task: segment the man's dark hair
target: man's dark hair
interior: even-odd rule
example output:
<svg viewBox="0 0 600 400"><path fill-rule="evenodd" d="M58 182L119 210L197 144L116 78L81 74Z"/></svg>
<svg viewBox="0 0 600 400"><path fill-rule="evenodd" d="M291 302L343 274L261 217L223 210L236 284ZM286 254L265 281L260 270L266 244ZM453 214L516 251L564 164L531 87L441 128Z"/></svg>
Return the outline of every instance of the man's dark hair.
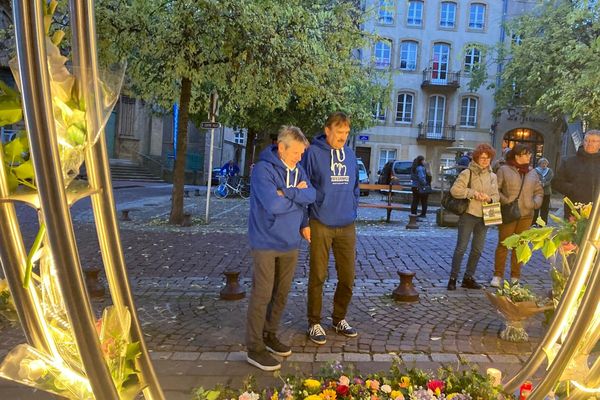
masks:
<svg viewBox="0 0 600 400"><path fill-rule="evenodd" d="M331 128L333 126L342 124L345 125L350 125L351 121L350 122L350 117L346 114L342 112L337 112L330 114L325 124L325 127Z"/></svg>
<svg viewBox="0 0 600 400"><path fill-rule="evenodd" d="M513 160L514 160L517 155L529 154L533 153L532 152L531 148L527 145L521 143L517 143L508 153L506 156L506 161Z"/></svg>

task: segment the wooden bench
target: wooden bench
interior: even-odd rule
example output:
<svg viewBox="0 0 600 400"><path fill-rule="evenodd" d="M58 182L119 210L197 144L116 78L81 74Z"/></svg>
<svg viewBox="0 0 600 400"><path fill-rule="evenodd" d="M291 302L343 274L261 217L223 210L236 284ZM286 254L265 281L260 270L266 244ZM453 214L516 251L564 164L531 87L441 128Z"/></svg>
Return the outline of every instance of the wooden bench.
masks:
<svg viewBox="0 0 600 400"><path fill-rule="evenodd" d="M390 185L380 184L359 184L359 190L368 190L381 191L385 192L386 196L387 204L375 204L371 203L359 202L358 206L365 208L378 208L387 210L387 217L386 222L390 223L390 219L392 210L402 210L406 209L406 206L392 204L392 197L394 193L405 193L412 188L404 186L388 184Z"/></svg>

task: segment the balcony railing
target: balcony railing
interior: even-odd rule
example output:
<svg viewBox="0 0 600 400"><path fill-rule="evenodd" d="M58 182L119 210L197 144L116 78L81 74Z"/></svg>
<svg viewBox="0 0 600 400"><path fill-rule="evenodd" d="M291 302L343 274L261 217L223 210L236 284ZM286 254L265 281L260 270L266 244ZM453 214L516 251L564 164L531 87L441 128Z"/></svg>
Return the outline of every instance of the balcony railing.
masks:
<svg viewBox="0 0 600 400"><path fill-rule="evenodd" d="M423 70L423 81L421 85L422 88L428 87L445 88L456 90L460 87L460 71L456 72L449 72L431 68L426 68L428 69Z"/></svg>
<svg viewBox="0 0 600 400"><path fill-rule="evenodd" d="M418 124L419 131L418 132L418 140L432 140L451 141L455 141L456 125L444 125L440 123L422 123Z"/></svg>

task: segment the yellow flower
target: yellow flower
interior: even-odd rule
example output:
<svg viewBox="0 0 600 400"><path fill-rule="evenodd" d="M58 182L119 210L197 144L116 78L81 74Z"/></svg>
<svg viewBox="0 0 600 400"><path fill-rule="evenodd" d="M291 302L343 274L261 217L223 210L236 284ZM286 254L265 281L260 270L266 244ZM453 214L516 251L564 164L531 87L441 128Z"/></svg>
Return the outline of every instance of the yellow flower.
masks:
<svg viewBox="0 0 600 400"><path fill-rule="evenodd" d="M304 381L304 385L309 391L313 392L318 391L321 387L321 382L317 380L309 378Z"/></svg>
<svg viewBox="0 0 600 400"><path fill-rule="evenodd" d="M336 400L336 391L331 389L325 389L320 395L319 393L319 397L323 400Z"/></svg>
<svg viewBox="0 0 600 400"><path fill-rule="evenodd" d="M448 394L450 395L446 396L446 400L451 400L459 394L457 393L451 393L453 394Z"/></svg>
<svg viewBox="0 0 600 400"><path fill-rule="evenodd" d="M399 383L400 388L408 388L410 385L410 378L407 376L402 376L400 380L400 385Z"/></svg>
<svg viewBox="0 0 600 400"><path fill-rule="evenodd" d="M310 395L303 400L322 400L320 396L315 394L311 394L313 395Z"/></svg>
<svg viewBox="0 0 600 400"><path fill-rule="evenodd" d="M592 207L592 203L587 203L581 207L580 213L582 217L582 218L589 219L591 213Z"/></svg>
<svg viewBox="0 0 600 400"><path fill-rule="evenodd" d="M271 397L270 400L278 400L279 396L278 398L278 393L276 390Z"/></svg>
<svg viewBox="0 0 600 400"><path fill-rule="evenodd" d="M390 398L394 400L404 400L404 396L403 395L400 391L397 390L393 390L390 394Z"/></svg>
<svg viewBox="0 0 600 400"><path fill-rule="evenodd" d="M0 293L8 290L8 285L5 279L0 279Z"/></svg>

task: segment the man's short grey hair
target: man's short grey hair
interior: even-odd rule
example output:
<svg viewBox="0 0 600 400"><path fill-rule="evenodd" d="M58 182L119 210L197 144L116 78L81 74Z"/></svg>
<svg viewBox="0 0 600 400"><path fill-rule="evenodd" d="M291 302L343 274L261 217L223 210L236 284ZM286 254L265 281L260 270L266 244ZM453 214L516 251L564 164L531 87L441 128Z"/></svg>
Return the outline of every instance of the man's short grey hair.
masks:
<svg viewBox="0 0 600 400"><path fill-rule="evenodd" d="M596 136L600 136L600 130L590 130L585 133L585 137L593 135Z"/></svg>
<svg viewBox="0 0 600 400"><path fill-rule="evenodd" d="M542 158L539 159L537 163L538 166L541 166L544 162L549 164L549 162L547 158L542 157Z"/></svg>
<svg viewBox="0 0 600 400"><path fill-rule="evenodd" d="M286 147L286 148L290 146L293 141L301 143L306 147L310 144L299 127L291 126L282 126L278 132L277 143L283 143Z"/></svg>

